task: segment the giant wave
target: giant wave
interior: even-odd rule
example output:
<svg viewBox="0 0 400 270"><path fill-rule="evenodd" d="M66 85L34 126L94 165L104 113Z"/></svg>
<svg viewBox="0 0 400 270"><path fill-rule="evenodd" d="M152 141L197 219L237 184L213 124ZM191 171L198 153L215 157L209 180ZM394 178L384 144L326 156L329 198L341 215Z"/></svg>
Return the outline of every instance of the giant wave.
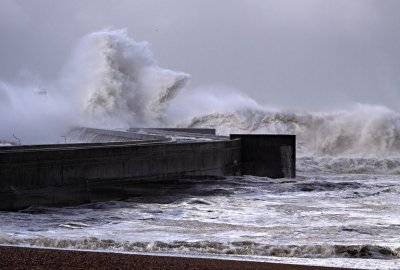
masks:
<svg viewBox="0 0 400 270"><path fill-rule="evenodd" d="M49 98L32 98L37 87L18 92L11 84L0 83L0 95L5 97L2 108L8 112L2 112L4 120L0 135L0 139L8 139L15 129L23 137L30 133L59 130L58 140L71 126L85 126L105 128L116 128L165 126L215 128L219 134L240 133L297 134L297 150L300 156L363 158L376 158L380 159L400 157L400 114L383 106L357 104L346 110L326 112L287 111L263 107L249 97L235 91L221 87L192 87L188 85L190 75L183 73L161 68L152 55L149 44L145 42L138 42L128 36L127 31L123 30L105 30L88 34L78 43L57 84L48 90ZM20 129L26 125L26 130Z"/></svg>

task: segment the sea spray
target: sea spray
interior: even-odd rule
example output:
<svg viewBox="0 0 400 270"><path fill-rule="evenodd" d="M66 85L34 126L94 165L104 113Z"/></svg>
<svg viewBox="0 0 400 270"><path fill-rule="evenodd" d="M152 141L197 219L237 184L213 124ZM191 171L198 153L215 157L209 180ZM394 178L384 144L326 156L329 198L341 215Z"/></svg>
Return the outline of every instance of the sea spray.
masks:
<svg viewBox="0 0 400 270"><path fill-rule="evenodd" d="M13 144L18 143L27 144L40 142L44 143L49 142L57 142L66 130L75 123L77 119L70 112L72 111L69 102L52 89L44 90L38 90L37 86L28 84L26 85L16 85L0 81L0 141L7 141Z"/></svg>
<svg viewBox="0 0 400 270"><path fill-rule="evenodd" d="M169 103L190 78L188 74L169 70L161 68L153 57L147 42L138 42L127 36L126 30L105 30L87 35L81 40L76 48L71 61L67 66L64 73L64 86L71 90L77 110L81 113L81 124L90 126L107 127L152 126L162 125L167 120L165 111Z"/></svg>
<svg viewBox="0 0 400 270"><path fill-rule="evenodd" d="M60 78L48 87L43 88L34 83L22 86L0 81L0 110L1 118L0 139L11 142L15 140L13 134L21 138L22 143L48 143L65 142L62 138L72 126L85 126L107 128L117 128L135 126L162 126L171 125L165 112L170 102L186 84L190 78L188 74L161 68L153 57L149 48L149 44L145 42L137 42L127 36L126 30L105 30L88 34L79 41L71 57L60 74Z"/></svg>
<svg viewBox="0 0 400 270"><path fill-rule="evenodd" d="M379 157L383 158L400 156L400 114L381 106L359 104L350 109L327 112L295 112L268 108L259 105L256 101L234 89L220 85L189 87L188 83L190 76L185 73L161 68L150 51L150 45L146 42L138 42L128 36L126 30L105 30L88 34L78 42L57 83L42 88L36 85L18 86L0 82L0 105L1 120L0 139L14 142L13 132L23 143L40 142L57 142L72 126L85 126L103 128L117 128L167 126L190 127L207 127L216 128L218 133L226 135L230 133L281 133L297 135L297 149L299 156L362 157Z"/></svg>
<svg viewBox="0 0 400 270"><path fill-rule="evenodd" d="M235 111L219 112L197 116L178 125L182 127L202 127L217 128L220 134L239 133L249 133L296 134L298 142L297 149L301 155L364 157L385 157L389 156L396 157L400 155L400 114L381 106L359 104L348 110L326 113L271 111L250 107Z"/></svg>

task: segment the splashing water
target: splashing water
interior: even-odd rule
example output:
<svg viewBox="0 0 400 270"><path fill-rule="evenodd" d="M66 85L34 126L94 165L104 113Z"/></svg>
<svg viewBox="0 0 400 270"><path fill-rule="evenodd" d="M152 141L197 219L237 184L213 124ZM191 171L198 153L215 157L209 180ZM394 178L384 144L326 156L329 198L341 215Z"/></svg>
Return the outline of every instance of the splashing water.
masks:
<svg viewBox="0 0 400 270"><path fill-rule="evenodd" d="M185 88L190 76L186 74L160 68L152 56L147 43L143 42L139 43L128 37L125 30L94 32L83 38L73 58L78 65L78 74L73 76L78 83L77 92L82 96L78 100L84 103L78 107L83 108L83 120L86 125L97 126L144 126L167 125L183 127L215 127L219 133L224 135L235 132L248 133L283 133L296 134L298 138L298 151L303 155L342 156L398 156L400 152L400 115L382 106L357 104L351 110L327 113L291 112L263 108L250 98L229 89L213 89L202 87L195 89Z"/></svg>
<svg viewBox="0 0 400 270"><path fill-rule="evenodd" d="M149 44L145 42L137 42L128 37L125 30L115 30L92 33L82 39L74 54L73 60L67 69L70 88L75 89L73 94L80 97L76 99L82 112L82 122L87 125L94 126L126 126L143 125L147 126L160 124L166 121L165 111L170 101L176 96L178 92L187 82L190 76L187 74L160 68L150 52Z"/></svg>
<svg viewBox="0 0 400 270"><path fill-rule="evenodd" d="M41 135L34 138L45 137L42 133L58 130L62 133L72 126L77 125L105 128L125 128L134 126L149 127L154 126L203 127L216 128L220 134L239 133L288 133L297 135L299 156L369 157L398 157L400 153L400 115L382 106L359 104L350 109L328 113L294 112L264 108L251 98L225 87L200 87L193 89L187 86L190 76L184 73L161 68L152 55L149 44L145 42L137 42L128 36L126 30L105 30L88 34L77 45L70 60L63 71L61 78L55 89L49 89L48 100L37 94L36 88L19 90L9 84L0 83L1 108L3 124L0 135L0 139L10 138L14 128L12 123L17 122L19 126L27 126L26 130L21 127L17 132L24 135L36 132L32 126L40 126ZM48 126L50 118L54 122L61 119L70 119L57 125ZM39 115L31 112L41 111ZM9 113L13 114L10 119Z"/></svg>
<svg viewBox="0 0 400 270"><path fill-rule="evenodd" d="M255 110L251 108L223 113L219 112L195 117L188 121L181 123L180 126L191 127L208 127L217 128L222 134L237 133L283 133L296 134L298 138L298 150L303 154L311 154L337 156L398 156L400 152L400 115L384 107L367 105L357 105L352 110L329 113L314 113Z"/></svg>
<svg viewBox="0 0 400 270"><path fill-rule="evenodd" d="M89 34L77 44L70 60L66 65L60 77L60 81L51 86L47 86L48 91L37 91L38 87L34 84L21 87L0 81L0 108L2 124L0 132L0 138L10 140L11 136L16 130L22 138L24 143L43 143L56 142L60 136L73 126L82 125L97 127L161 126L170 124L165 112L170 102L186 84L190 77L188 74L161 68L154 59L146 42L137 42L127 36L126 30L106 30ZM45 135L50 132L50 136Z"/></svg>
<svg viewBox="0 0 400 270"><path fill-rule="evenodd" d="M165 126L216 128L219 134L240 133L288 133L297 135L297 179L274 179L246 176L212 180L208 179L174 181L165 189L160 189L157 183L145 187L137 186L140 197L118 202L105 202L66 208L57 208L34 206L18 213L0 212L0 244L25 245L142 252L161 252L199 254L237 255L275 261L375 269L399 269L400 250L398 233L399 221L400 115L382 106L359 104L350 109L323 113L282 111L261 106L254 100L229 88L219 86L190 88L188 84L190 75L161 68L151 54L149 44L129 38L125 30L105 30L87 35L79 42L58 83L54 86L46 85L46 92L34 85L19 87L0 81L0 146L14 144L13 132L25 142L50 142L74 125L104 128Z"/></svg>

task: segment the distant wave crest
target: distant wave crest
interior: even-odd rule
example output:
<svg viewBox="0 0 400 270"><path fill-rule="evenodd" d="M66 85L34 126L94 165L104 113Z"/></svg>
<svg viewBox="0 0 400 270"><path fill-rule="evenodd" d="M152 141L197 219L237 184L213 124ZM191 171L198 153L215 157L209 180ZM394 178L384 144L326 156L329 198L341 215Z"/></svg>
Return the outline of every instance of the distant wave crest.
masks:
<svg viewBox="0 0 400 270"><path fill-rule="evenodd" d="M223 113L221 112L197 116L179 125L183 127L205 127L216 128L221 134L239 133L297 134L297 148L301 155L346 156L398 156L400 152L400 115L384 107L368 105L357 105L352 110L327 113L293 112L277 111L271 111L249 108L242 110Z"/></svg>

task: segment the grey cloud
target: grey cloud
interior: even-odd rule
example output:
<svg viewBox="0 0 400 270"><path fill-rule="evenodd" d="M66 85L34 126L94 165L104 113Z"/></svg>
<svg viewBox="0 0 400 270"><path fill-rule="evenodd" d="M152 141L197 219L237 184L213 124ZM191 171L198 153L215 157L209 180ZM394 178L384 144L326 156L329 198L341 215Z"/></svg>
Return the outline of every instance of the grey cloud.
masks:
<svg viewBox="0 0 400 270"><path fill-rule="evenodd" d="M0 79L15 81L22 70L28 70L47 81L55 80L67 59L75 42L86 33L107 27L127 28L130 35L139 41L146 40L152 43L152 50L162 66L191 73L194 85L217 83L240 89L261 103L289 108L328 109L346 106L352 103L359 102L383 104L395 109L400 99L400 55L398 51L400 40L399 0L337 0L333 1L317 0L251 0L243 1L221 0L217 1L173 0L166 1L148 0L125 1L87 0L58 1L46 0L0 1L1 23Z"/></svg>

